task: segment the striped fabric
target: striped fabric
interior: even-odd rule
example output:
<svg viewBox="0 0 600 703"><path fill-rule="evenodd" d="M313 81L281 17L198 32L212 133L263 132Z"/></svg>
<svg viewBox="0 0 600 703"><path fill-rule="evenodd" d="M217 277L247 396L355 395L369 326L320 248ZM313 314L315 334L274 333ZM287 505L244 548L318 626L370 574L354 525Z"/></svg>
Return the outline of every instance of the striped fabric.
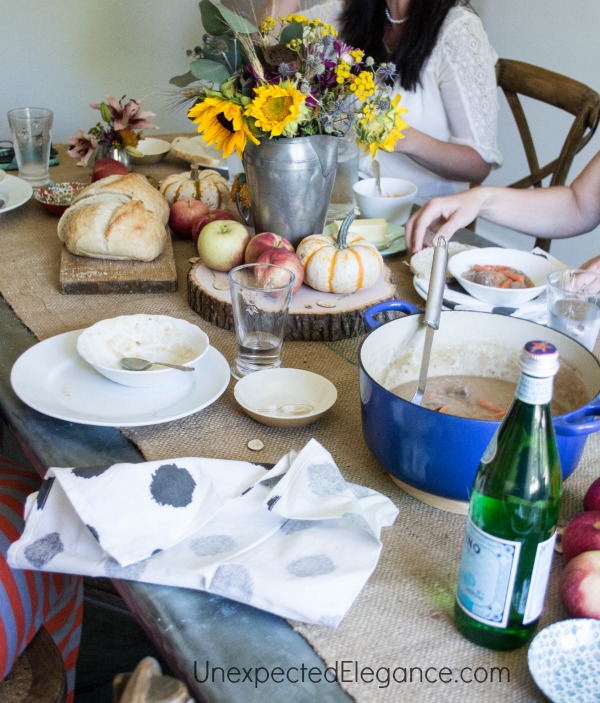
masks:
<svg viewBox="0 0 600 703"><path fill-rule="evenodd" d="M82 602L82 581L80 577L42 572L11 569L5 559L8 546L19 537L23 528L23 509L27 495L38 489L41 480L33 470L0 455L0 681L6 677L19 655L31 640L41 625L45 626L60 650L67 675L67 703L73 703L75 679L75 670L81 634Z"/></svg>

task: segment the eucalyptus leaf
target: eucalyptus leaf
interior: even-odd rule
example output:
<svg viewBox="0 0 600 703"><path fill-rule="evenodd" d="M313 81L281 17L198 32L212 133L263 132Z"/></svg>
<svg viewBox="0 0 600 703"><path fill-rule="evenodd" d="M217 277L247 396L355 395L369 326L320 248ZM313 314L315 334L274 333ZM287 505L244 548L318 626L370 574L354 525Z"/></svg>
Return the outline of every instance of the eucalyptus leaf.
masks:
<svg viewBox="0 0 600 703"><path fill-rule="evenodd" d="M201 0L199 5L200 9L203 27L206 32L214 36L221 36L228 33L251 34L257 32L258 28L241 16L225 7L214 3L210 0Z"/></svg>
<svg viewBox="0 0 600 703"><path fill-rule="evenodd" d="M220 84L226 81L230 76L230 74L226 67L221 63L204 59L199 59L194 61L190 64L191 72L195 76L196 80L200 80L215 84Z"/></svg>
<svg viewBox="0 0 600 703"><path fill-rule="evenodd" d="M293 39L302 39L303 35L303 24L295 22L288 25L282 30L279 42L284 45L289 43Z"/></svg>
<svg viewBox="0 0 600 703"><path fill-rule="evenodd" d="M198 80L191 70L186 73L172 78L171 78L169 82L174 85L181 88L185 87L194 82Z"/></svg>

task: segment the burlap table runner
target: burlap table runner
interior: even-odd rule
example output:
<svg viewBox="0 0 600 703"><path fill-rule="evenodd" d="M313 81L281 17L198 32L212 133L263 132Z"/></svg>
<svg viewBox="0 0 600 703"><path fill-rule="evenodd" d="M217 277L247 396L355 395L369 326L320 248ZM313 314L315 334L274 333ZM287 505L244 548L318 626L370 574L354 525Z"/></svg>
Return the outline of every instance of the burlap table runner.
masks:
<svg viewBox="0 0 600 703"><path fill-rule="evenodd" d="M257 461L274 462L292 448L299 449L313 436L331 452L347 479L369 486L389 496L400 509L395 525L384 531L384 547L379 566L338 629L290 623L308 640L328 666L338 666L341 685L359 702L395 703L399 700L422 701L545 701L528 673L526 647L510 653L492 652L469 643L454 629L452 611L465 518L438 510L414 500L397 488L370 454L362 438L356 358L360 339L332 343L286 342L283 355L285 366L310 369L329 378L338 387L339 399L327 417L307 428L283 430L265 427L248 418L234 402L231 383L223 397L212 406L190 417L164 424L122 430L148 460L190 455ZM57 288L61 245L56 235L57 218L48 215L33 199L21 207L0 216L2 255L0 259L0 291L23 322L40 340L117 315L141 312L178 316L199 325L209 336L212 344L231 362L236 349L233 334L206 323L188 307L186 288L189 260L195 253L193 242L174 241L179 280L178 292L163 294L99 295L62 295ZM563 515L565 520L581 509L582 494L597 474L600 441L595 434L589 440L580 467L564 485ZM568 617L557 597L557 582L564 563L556 557L541 626ZM62 147L59 152L60 164L50 170L54 181L89 180L89 170L76 166ZM414 303L421 302L412 288L411 277L401 256L386 260L395 274L400 295ZM168 160L141 171L158 178L186 169L183 161ZM258 438L265 444L260 454L247 449L249 440Z"/></svg>

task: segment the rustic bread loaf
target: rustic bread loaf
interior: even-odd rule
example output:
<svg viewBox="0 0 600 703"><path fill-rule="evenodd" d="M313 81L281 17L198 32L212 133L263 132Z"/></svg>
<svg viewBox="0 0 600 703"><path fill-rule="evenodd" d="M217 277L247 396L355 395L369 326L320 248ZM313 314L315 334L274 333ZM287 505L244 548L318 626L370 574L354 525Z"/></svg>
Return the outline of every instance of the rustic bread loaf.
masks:
<svg viewBox="0 0 600 703"><path fill-rule="evenodd" d="M108 259L150 261L156 258L164 249L168 235L164 224L165 210L168 218L169 209L162 195L150 186L144 177L137 174L129 174L125 176L111 176L96 182L82 190L63 214L58 223L58 236L70 252L77 255Z"/></svg>

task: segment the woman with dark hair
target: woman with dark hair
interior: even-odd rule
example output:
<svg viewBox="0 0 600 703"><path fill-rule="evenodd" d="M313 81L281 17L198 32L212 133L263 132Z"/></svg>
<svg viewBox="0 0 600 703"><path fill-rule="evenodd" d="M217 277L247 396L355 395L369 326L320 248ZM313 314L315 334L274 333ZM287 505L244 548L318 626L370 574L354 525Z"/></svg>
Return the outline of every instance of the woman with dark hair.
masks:
<svg viewBox="0 0 600 703"><path fill-rule="evenodd" d="M409 110L403 117L410 127L396 144L394 152L379 151L377 155L383 175L404 178L417 184L419 190L417 200L422 203L433 197L466 189L470 183L481 183L492 169L503 162L496 143L498 103L495 70L497 56L489 42L480 20L466 0L329 0L301 12L308 18L318 18L335 26L345 43L360 48L379 62L394 62L397 68L396 88L401 95L401 104ZM280 17L298 11L299 0L269 0L260 16ZM370 157L361 159L361 176L373 175Z"/></svg>

